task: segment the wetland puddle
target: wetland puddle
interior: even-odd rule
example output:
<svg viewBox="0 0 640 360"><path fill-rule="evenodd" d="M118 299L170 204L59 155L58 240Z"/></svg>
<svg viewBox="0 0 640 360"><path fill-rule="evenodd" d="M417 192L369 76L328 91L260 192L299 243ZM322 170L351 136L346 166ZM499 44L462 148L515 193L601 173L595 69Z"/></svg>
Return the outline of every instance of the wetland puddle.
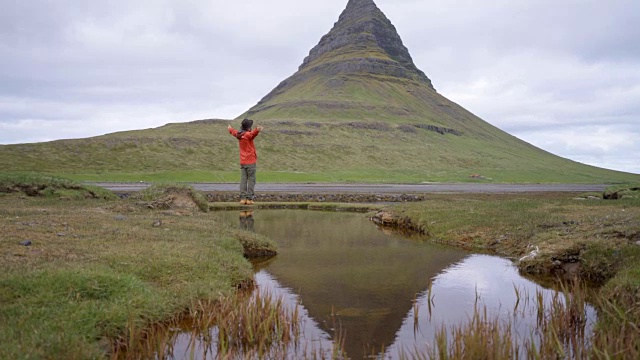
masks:
<svg viewBox="0 0 640 360"><path fill-rule="evenodd" d="M554 292L520 276L511 261L499 257L469 253L458 249L432 244L420 239L409 239L397 234L380 230L362 214L292 210L260 210L252 213L220 212L214 214L245 229L266 235L278 243L279 256L255 264L257 290L283 299L286 306L292 309L297 306L301 323L301 342L288 350L287 358L311 357L322 349L329 358L336 341L349 358L360 359L369 356L399 359L400 354L425 354L432 349L437 331L443 324L449 326L459 324L470 319L478 305L492 317L498 316L502 320L514 319L513 331L526 338L539 320L535 307L525 306L539 297L548 303L554 297ZM215 354L203 349L215 349L215 345L200 344L192 339L178 336L173 346L172 358L215 358ZM595 311L589 305L586 309L588 332L595 317Z"/></svg>

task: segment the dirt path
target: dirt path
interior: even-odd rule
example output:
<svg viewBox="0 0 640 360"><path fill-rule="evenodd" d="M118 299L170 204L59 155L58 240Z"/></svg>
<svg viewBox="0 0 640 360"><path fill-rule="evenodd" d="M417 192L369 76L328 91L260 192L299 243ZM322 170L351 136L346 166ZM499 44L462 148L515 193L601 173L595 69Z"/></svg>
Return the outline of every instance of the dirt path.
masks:
<svg viewBox="0 0 640 360"><path fill-rule="evenodd" d="M340 193L363 194L387 194L410 193L515 193L538 192L601 192L609 185L599 184L488 184L465 183L447 184L441 183L419 184L295 184L260 183L256 185L256 192L271 193L306 194L331 194ZM232 183L193 183L192 185L197 191L212 192L233 192L238 191L238 184ZM149 186L149 183L86 183L96 185L117 192L134 192L142 190Z"/></svg>

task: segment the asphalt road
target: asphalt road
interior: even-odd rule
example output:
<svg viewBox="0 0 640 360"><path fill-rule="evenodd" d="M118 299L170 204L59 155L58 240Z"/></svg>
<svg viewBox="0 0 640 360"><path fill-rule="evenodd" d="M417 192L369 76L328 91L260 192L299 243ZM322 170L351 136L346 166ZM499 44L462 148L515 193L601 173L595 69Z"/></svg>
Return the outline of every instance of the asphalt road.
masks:
<svg viewBox="0 0 640 360"><path fill-rule="evenodd" d="M458 183L450 184L440 183L418 184L295 184L266 183L257 183L255 190L258 193L318 194L333 194L337 193L354 194L387 194L410 193L516 193L539 192L601 192L609 185L599 184L496 184L474 183ZM144 189L152 184L146 183L86 183L96 185L119 193L136 192ZM231 183L194 183L189 185L200 191L209 192L221 191L226 192L238 191L239 185Z"/></svg>

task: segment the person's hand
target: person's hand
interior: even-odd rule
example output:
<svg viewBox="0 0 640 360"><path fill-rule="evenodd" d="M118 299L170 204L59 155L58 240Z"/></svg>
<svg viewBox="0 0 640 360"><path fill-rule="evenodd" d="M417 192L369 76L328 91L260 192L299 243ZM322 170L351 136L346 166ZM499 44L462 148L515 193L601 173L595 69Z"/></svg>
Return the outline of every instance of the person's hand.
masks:
<svg viewBox="0 0 640 360"><path fill-rule="evenodd" d="M261 126L257 126L257 130L260 131L264 130L263 129L263 127Z"/></svg>
<svg viewBox="0 0 640 360"><path fill-rule="evenodd" d="M230 130L232 128L230 124L229 123L228 128Z"/></svg>

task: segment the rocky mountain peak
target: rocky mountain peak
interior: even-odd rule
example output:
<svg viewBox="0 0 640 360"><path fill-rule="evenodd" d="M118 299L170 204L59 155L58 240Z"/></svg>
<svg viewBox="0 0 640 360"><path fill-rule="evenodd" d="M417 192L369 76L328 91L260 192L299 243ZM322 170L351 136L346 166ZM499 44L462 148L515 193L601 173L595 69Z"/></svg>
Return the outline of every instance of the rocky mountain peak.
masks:
<svg viewBox="0 0 640 360"><path fill-rule="evenodd" d="M349 0L345 8L329 32L322 37L293 75L284 80L243 115L259 118L294 118L302 114L317 113L321 118L346 119L356 114L373 118L405 116L415 116L413 104L419 104L436 112L442 111L436 92L429 78L417 68L394 26L372 0ZM393 86L403 89L398 93L383 95ZM398 96L396 105L388 105L389 97Z"/></svg>
<svg viewBox="0 0 640 360"><path fill-rule="evenodd" d="M373 0L349 0L345 9L342 14L344 16L348 15L351 12L356 12L364 10L375 11L381 11L377 7Z"/></svg>
<svg viewBox="0 0 640 360"><path fill-rule="evenodd" d="M415 66L407 48L403 44L401 39L394 26L372 0L349 0L348 4L333 27L310 52L299 68L300 71L317 67L330 68L329 76L338 73L374 73L417 80L426 83L433 89L431 82L425 74ZM376 52L386 55L387 59ZM337 65L338 58L342 65Z"/></svg>

